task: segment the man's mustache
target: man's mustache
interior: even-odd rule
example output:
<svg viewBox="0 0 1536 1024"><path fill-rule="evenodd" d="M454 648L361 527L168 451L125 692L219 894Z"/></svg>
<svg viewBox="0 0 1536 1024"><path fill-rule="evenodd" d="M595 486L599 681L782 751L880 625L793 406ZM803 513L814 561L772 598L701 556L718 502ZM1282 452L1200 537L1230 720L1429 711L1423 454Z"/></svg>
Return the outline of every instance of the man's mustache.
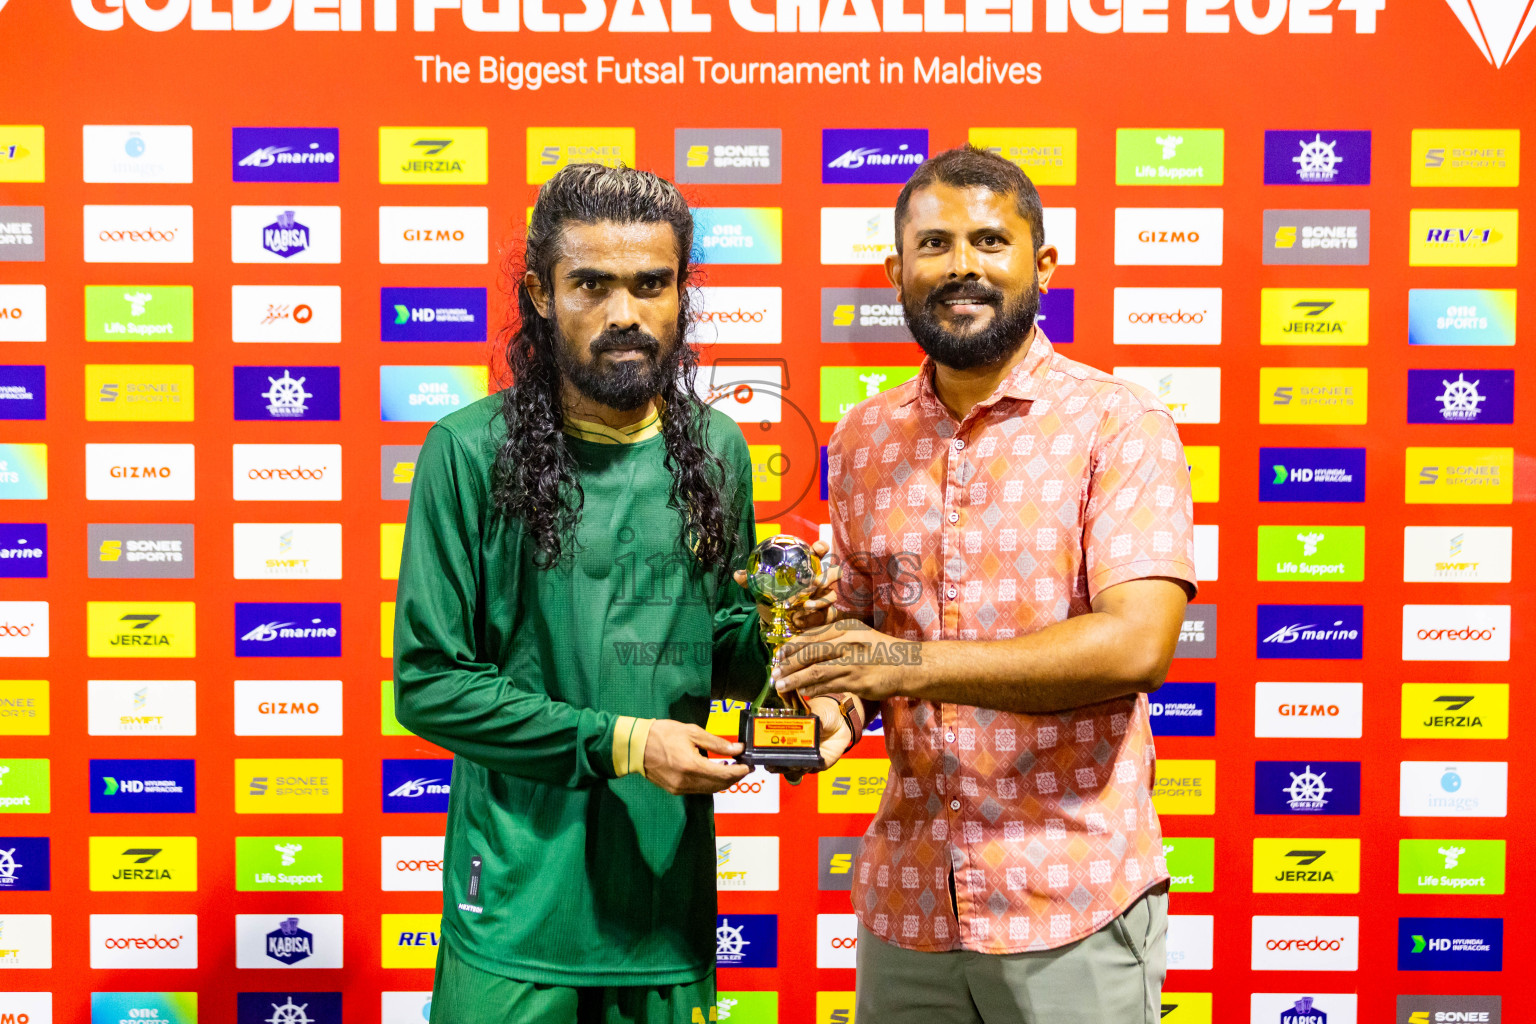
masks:
<svg viewBox="0 0 1536 1024"><path fill-rule="evenodd" d="M653 358L659 353L661 345L658 339L643 330L638 329L606 330L592 341L589 347L591 353L594 357L604 352L624 350L639 350Z"/></svg>
<svg viewBox="0 0 1536 1024"><path fill-rule="evenodd" d="M928 297L927 305L931 308L945 302L959 300L995 305L1001 304L1003 297L1003 292L978 282L952 282L936 288Z"/></svg>

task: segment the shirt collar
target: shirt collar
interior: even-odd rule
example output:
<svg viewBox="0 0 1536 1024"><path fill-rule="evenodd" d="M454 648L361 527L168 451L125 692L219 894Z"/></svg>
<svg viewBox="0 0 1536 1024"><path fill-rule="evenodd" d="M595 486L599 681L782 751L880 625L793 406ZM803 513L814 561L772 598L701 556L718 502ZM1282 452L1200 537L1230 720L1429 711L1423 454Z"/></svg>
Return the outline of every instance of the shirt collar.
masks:
<svg viewBox="0 0 1536 1024"><path fill-rule="evenodd" d="M1025 356L999 383L992 394L976 406L974 411L988 408L1005 398L1028 401L1040 397L1050 366L1054 350L1043 330L1037 326ZM912 394L901 405L919 402L928 408L947 412L933 385L935 365L933 358L925 356L916 379L917 385Z"/></svg>
<svg viewBox="0 0 1536 1024"><path fill-rule="evenodd" d="M599 422L582 420L567 416L564 421L563 428L564 433L582 440L599 444L633 444L658 436L661 432L661 408L659 400L651 414L641 422L618 428L608 426Z"/></svg>

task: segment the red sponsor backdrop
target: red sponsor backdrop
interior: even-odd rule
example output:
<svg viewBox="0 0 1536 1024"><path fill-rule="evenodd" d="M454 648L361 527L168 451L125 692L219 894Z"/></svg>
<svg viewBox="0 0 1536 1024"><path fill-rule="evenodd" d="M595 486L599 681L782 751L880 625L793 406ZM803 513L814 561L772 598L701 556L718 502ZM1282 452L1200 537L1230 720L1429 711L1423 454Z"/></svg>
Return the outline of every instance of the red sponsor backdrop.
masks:
<svg viewBox="0 0 1536 1024"><path fill-rule="evenodd" d="M1406 337L1409 288L1519 288L1522 268L1409 268L1409 210L1418 207L1511 207L1535 218L1531 188L1410 189L1410 131L1418 128L1535 128L1536 66L1528 52L1492 67L1444 3L1391 0L1362 34L1353 11L1331 10L1331 32L1187 33L1179 0L1166 33L1088 32L1076 13L1064 33L1040 30L1055 4L1040 4L1032 34L761 34L743 31L719 3L710 33L470 33L454 9L438 12L435 32L416 31L403 3L397 32L375 32L369 7L355 32L295 31L291 19L266 32L147 31L131 18L120 31L89 30L66 4L14 0L1 11L0 121L46 127L47 181L0 185L0 204L46 206L47 261L0 264L0 282L48 285L48 342L0 345L0 362L48 365L48 419L5 423L0 440L49 445L49 499L0 507L3 520L48 522L52 552L47 580L0 582L7 595L51 603L52 656L9 661L4 677L51 681L52 734L0 737L6 756L52 760L52 814L1 818L6 833L53 837L52 891L0 894L1 912L52 914L53 969L8 973L3 988L54 992L55 1020L85 1020L91 991L200 991L203 1021L233 1021L236 992L291 987L345 992L347 1020L377 1020L380 991L428 989L430 972L381 967L380 914L438 911L436 894L380 892L378 837L440 831L442 816L381 813L381 758L443 756L425 742L379 735L379 604L394 597L378 566L379 524L403 521L405 503L379 499L378 446L419 443L427 425L379 421L378 365L479 363L494 355L486 344L382 344L376 307L380 286L493 286L491 322L502 315L496 259L515 247L535 189L524 172L528 126L633 126L638 166L672 174L674 128L782 128L782 185L689 185L698 205L783 208L783 264L704 267L704 284L782 287L783 344L715 347L704 358L787 359L790 402L807 412L823 445L833 426L817 416L819 367L917 363L916 346L821 343L820 288L883 285L877 267L821 265L819 208L891 205L897 186L823 184L823 127L926 127L932 152L964 142L971 126L1075 126L1079 152L1076 185L1043 188L1046 205L1076 207L1078 259L1054 280L1076 291L1076 339L1067 354L1093 365L1220 366L1221 423L1184 426L1185 444L1220 446L1221 500L1197 506L1197 521L1220 526L1220 572L1198 599L1220 609L1219 657L1175 662L1170 678L1218 683L1216 736L1159 740L1160 757L1216 760L1215 816L1165 816L1168 835L1216 837L1215 892L1175 894L1173 913L1215 915L1214 969L1171 973L1169 992L1213 992L1216 1020L1246 1020L1250 992L1358 992L1360 1020L1391 1020L1398 992L1503 993L1506 1021L1536 1013L1536 996L1505 981L1536 951L1520 912L1535 881L1524 851L1536 761L1520 751L1533 698L1514 673L1528 634L1520 610L1536 565L1528 540L1529 463L1517 429L1535 415L1525 370L1536 304L1522 294L1515 348L1410 348ZM852 970L816 968L816 914L848 912L845 893L816 891L816 837L860 834L868 816L818 813L815 787L786 788L778 815L721 816L720 834L782 836L779 891L722 894L721 911L779 915L779 968L722 971L722 990L777 990L780 1021L814 1020L818 991L852 990ZM340 284L345 328L339 346L233 345L229 336L231 284ZM379 205L489 206L493 255L489 266L381 266L374 238ZM192 505L85 501L83 445L103 441L196 443L198 496ZM127 281L195 287L197 341L189 345L86 344L82 333L84 285ZM83 205L192 203L197 257L192 265L88 265L81 257ZM195 662L105 662L86 658L86 600L195 600L199 654ZM81 368L85 362L193 363L198 387L195 423L86 423ZM194 185L82 183L81 124L188 124L194 129ZM300 441L344 446L342 503L234 503L230 443ZM1113 247L1116 206L1219 206L1225 209L1225 258L1214 267L1116 267ZM1114 346L1111 301L1115 286L1221 287L1226 309L1219 348ZM345 570L341 581L234 581L230 528L234 521L341 521ZM228 261L230 205L340 205L341 263L264 267ZM487 185L380 185L376 170L379 125L487 126L491 172ZM1367 348L1258 346L1262 287L1369 287L1372 325ZM249 677L336 678L345 684L345 735L307 738L233 736L233 679ZM1515 505L1405 505L1404 449L1411 445L1515 446ZM1402 604L1512 604L1511 663L1403 663L1399 643ZM1509 762L1509 817L1442 820L1398 817L1398 761L1445 758ZM1370 370L1367 426L1260 426L1260 366L1366 366ZM189 678L199 683L196 737L87 737L87 678ZM1404 525L1514 525L1513 584L1401 583ZM201 872L195 893L94 894L86 886L89 835L197 835ZM1253 895L1249 867L1254 836L1359 836L1363 879L1359 895ZM1510 740L1400 739L1399 683L1444 680L1512 683ZM1224 128L1225 185L1124 188L1114 183L1116 127ZM341 757L345 763L345 816L235 815L234 757ZM1267 522L1365 525L1364 583L1255 582L1256 527ZM329 424L234 422L230 368L287 361L341 366L341 419ZM345 914L345 969L297 975L235 969L234 914ZM233 655L235 601L341 601L344 657L250 663ZM1412 836L1508 839L1508 887L1505 896L1398 895L1397 840ZM1260 256L1265 208L1369 208L1373 235L1369 266L1263 267ZM231 126L325 125L341 130L340 184L244 184L231 181ZM195 580L87 580L87 522L195 522L198 534ZM1514 425L1436 426L1405 423L1409 367L1518 367ZM1317 506L1259 504L1259 448L1271 444L1368 448L1366 503ZM1255 681L1364 681L1363 739L1254 739ZM198 913L202 945L196 971L90 970L90 913ZM344 835L344 892L235 893L235 835ZM1371 185L1334 188L1262 185L1264 130L1315 127L1373 132ZM89 814L88 758L196 757L199 807L195 816ZM1251 915L1359 915L1359 971L1314 974L1249 970ZM1254 761L1308 758L1363 761L1361 815L1300 819L1254 816ZM1259 603L1364 604L1364 660L1260 662L1253 655ZM1505 917L1505 974L1397 972L1398 916ZM510 60L685 60L683 85L554 84L522 92L474 80L482 54ZM701 85L694 56L724 61L889 61L904 65L906 84ZM1038 84L915 84L913 58L1038 62ZM470 63L469 83L422 83L422 55ZM786 493L798 493L816 464L813 451L791 451ZM808 531L827 517L814 492L782 523ZM573 16L581 5L551 0L548 10Z"/></svg>

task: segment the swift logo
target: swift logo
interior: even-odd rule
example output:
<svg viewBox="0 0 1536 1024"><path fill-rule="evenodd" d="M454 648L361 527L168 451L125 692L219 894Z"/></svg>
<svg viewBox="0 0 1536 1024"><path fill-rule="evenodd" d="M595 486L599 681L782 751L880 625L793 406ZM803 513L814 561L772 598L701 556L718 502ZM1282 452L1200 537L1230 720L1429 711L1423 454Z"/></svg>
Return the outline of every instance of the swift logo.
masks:
<svg viewBox="0 0 1536 1024"><path fill-rule="evenodd" d="M1522 3L1505 0L1447 0L1448 4L1485 58L1497 69L1508 63L1536 27L1536 0L1526 0Z"/></svg>

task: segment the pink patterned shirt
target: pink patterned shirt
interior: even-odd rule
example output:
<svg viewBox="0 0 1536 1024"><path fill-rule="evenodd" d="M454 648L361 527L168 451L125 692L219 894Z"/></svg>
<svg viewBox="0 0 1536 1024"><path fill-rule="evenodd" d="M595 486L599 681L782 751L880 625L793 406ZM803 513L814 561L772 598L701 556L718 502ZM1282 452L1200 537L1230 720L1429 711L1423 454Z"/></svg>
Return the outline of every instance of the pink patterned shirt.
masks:
<svg viewBox="0 0 1536 1024"><path fill-rule="evenodd" d="M1026 356L988 399L957 424L933 392L931 359L914 380L856 405L842 420L829 443L828 472L834 545L845 561L842 606L884 632L906 640L1002 640L1089 612L1093 596L1118 583L1159 575L1194 583L1192 503L1185 456L1171 413L1143 388L1058 355L1038 329ZM1009 953L1060 947L1101 928L1167 875L1159 822L1151 801L1155 757L1145 694L1056 714L1024 715L900 697L883 703L884 733L892 768L879 810L862 840L853 886L853 906L862 924L887 941L913 950ZM959 920L952 911L948 884L953 867Z"/></svg>

